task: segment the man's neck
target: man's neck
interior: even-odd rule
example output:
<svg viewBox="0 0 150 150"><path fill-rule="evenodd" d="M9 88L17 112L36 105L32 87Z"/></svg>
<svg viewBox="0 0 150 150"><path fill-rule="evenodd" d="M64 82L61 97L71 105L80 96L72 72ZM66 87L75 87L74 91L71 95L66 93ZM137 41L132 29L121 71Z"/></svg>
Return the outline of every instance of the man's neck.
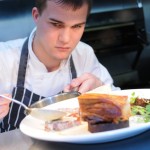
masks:
<svg viewBox="0 0 150 150"><path fill-rule="evenodd" d="M57 70L59 68L61 61L59 61L53 60L46 56L40 53L37 52L39 51L35 52L34 52L37 57L41 63L42 62L44 64L48 71L49 72L51 72Z"/></svg>

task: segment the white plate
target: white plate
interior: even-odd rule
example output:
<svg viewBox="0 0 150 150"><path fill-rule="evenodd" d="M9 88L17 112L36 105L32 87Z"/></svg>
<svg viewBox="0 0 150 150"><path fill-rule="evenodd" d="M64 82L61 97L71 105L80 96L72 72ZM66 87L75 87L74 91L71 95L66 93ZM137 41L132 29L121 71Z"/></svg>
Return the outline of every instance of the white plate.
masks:
<svg viewBox="0 0 150 150"><path fill-rule="evenodd" d="M96 133L92 133L88 132L86 123L82 125L69 129L59 132L50 132L44 131L44 122L41 121L33 118L31 115L25 117L22 121L20 125L20 130L25 134L33 138L48 141L62 142L73 143L83 144L100 143L109 142L123 139L137 135L149 129L150 129L150 123L146 123L136 124L131 120L130 121L130 125L129 127L120 129L102 132ZM58 108L73 108L78 107L78 100L75 98L68 100L57 103L47 106L47 108L55 109ZM126 90L111 92L113 94L126 95L130 96L133 91L138 95L142 97L150 98L149 97L150 89L138 89L133 90Z"/></svg>

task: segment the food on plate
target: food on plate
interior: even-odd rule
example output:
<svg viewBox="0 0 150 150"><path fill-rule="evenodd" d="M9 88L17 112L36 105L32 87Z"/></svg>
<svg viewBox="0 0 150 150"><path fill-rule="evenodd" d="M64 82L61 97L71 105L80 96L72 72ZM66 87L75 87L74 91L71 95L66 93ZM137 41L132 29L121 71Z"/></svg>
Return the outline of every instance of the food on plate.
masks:
<svg viewBox="0 0 150 150"><path fill-rule="evenodd" d="M87 121L88 123L88 130L93 133L96 132L106 131L111 130L127 127L129 126L129 118L131 115L131 113L130 104L128 100L128 96L112 95L108 94L88 93L87 94L83 94L80 96L78 98L80 109L81 116L82 120Z"/></svg>
<svg viewBox="0 0 150 150"><path fill-rule="evenodd" d="M65 112L67 112L67 115L60 119L51 121L46 121L45 124L45 131L60 131L71 128L76 126L81 125L81 121L79 113L79 108L60 108L62 109L58 109Z"/></svg>
<svg viewBox="0 0 150 150"><path fill-rule="evenodd" d="M138 118L138 122L150 122L150 99L142 98L138 96L135 96L135 95L134 91L131 95L130 101L131 105L131 111L133 116L137 115L142 117Z"/></svg>
<svg viewBox="0 0 150 150"><path fill-rule="evenodd" d="M131 105L133 105L145 107L148 105L150 105L150 99L148 99L136 97L133 103L131 101Z"/></svg>

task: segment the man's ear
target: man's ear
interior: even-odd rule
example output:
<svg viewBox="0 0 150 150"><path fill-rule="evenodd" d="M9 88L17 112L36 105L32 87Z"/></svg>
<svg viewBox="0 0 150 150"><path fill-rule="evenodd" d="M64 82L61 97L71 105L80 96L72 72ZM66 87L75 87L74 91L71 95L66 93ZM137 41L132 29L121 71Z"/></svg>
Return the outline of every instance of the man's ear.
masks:
<svg viewBox="0 0 150 150"><path fill-rule="evenodd" d="M40 15L38 10L37 7L34 7L32 10L32 16L35 23L36 23Z"/></svg>

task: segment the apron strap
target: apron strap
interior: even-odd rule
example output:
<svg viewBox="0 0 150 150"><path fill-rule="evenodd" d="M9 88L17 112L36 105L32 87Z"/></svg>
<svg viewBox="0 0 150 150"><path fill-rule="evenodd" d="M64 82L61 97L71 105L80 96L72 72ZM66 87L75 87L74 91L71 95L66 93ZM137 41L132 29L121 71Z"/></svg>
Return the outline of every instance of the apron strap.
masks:
<svg viewBox="0 0 150 150"><path fill-rule="evenodd" d="M75 68L72 56L71 54L70 62L70 66L72 78L73 79L77 77L76 69Z"/></svg>
<svg viewBox="0 0 150 150"><path fill-rule="evenodd" d="M25 41L23 46L22 49L20 60L18 73L17 86L20 87L24 87L25 77L26 73L26 69L28 58L28 37Z"/></svg>

